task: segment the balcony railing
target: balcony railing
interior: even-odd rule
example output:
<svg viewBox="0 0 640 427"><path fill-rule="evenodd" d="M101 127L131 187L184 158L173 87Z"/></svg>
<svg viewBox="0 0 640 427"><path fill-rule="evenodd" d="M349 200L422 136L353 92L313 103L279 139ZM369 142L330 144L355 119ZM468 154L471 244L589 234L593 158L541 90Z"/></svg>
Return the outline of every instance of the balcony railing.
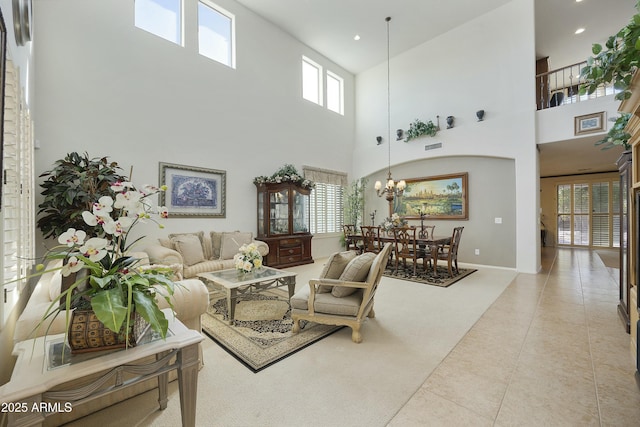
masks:
<svg viewBox="0 0 640 427"><path fill-rule="evenodd" d="M586 61L536 75L536 102L538 110L569 104L580 102L617 93L620 90L615 90L612 84L604 85L599 86L593 94L589 95L579 95L579 87L585 81L580 76L583 68L587 65Z"/></svg>

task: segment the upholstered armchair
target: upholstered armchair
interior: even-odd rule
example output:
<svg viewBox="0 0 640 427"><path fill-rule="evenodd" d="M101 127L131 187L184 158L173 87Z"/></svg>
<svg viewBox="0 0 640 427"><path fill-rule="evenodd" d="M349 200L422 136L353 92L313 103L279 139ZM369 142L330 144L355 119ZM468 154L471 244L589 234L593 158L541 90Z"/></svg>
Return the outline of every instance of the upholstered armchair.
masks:
<svg viewBox="0 0 640 427"><path fill-rule="evenodd" d="M359 344L362 340L360 329L362 324L366 317L373 318L375 314L373 309L375 293L387 263L391 249L391 243L387 243L378 254L368 252L355 257L347 252L338 253L333 255L326 264L320 279L309 280L309 286L298 291L291 299L292 310L291 315L293 322L292 333L297 333L301 330L300 321L305 320L321 324L340 325L349 326L352 330L352 341Z"/></svg>

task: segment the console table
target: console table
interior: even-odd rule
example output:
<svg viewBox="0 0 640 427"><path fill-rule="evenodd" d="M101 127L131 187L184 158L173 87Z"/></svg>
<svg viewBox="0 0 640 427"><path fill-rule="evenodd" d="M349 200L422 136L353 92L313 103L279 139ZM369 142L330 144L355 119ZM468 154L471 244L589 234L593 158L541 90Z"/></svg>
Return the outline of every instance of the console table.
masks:
<svg viewBox="0 0 640 427"><path fill-rule="evenodd" d="M157 377L160 409L166 409L169 371L177 370L178 376L182 425L188 427L195 426L197 379L199 371L198 345L204 337L196 331L187 328L168 310L163 310L169 322L169 331L165 340L150 332L146 343L124 350L110 351L71 356L68 346L63 360L60 351L64 344L64 334L41 337L17 343L12 353L17 359L10 381L0 387L0 403L8 416L8 426L40 426L51 412L72 411L75 406L118 391L148 379ZM68 383L87 378L87 383L80 387L70 388Z"/></svg>

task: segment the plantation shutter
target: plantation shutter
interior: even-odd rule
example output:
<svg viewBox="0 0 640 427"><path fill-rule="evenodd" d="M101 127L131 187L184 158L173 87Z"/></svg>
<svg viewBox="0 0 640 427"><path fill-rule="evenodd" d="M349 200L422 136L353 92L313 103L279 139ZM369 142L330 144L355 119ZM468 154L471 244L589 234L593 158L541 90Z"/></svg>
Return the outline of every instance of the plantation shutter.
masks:
<svg viewBox="0 0 640 427"><path fill-rule="evenodd" d="M330 233L342 232L344 213L343 196L345 188L347 184L347 174L345 173L303 166L304 177L312 181L316 184L310 195L310 208L311 212L310 225L311 234Z"/></svg>

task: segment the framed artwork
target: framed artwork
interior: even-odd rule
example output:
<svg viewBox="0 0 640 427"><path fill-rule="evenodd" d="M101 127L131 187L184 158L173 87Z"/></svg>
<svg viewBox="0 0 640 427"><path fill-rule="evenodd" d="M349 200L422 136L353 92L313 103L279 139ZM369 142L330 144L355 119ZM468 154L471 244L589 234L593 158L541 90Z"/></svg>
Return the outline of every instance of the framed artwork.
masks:
<svg viewBox="0 0 640 427"><path fill-rule="evenodd" d="M468 172L428 177L405 179L407 185L396 212L408 219L420 219L422 213L426 219L455 219L468 220Z"/></svg>
<svg viewBox="0 0 640 427"><path fill-rule="evenodd" d="M211 217L224 218L226 214L226 171L160 162L159 180L161 185L166 185L168 190L160 193L160 206L166 206L170 217Z"/></svg>
<svg viewBox="0 0 640 427"><path fill-rule="evenodd" d="M575 117L575 129L574 133L577 137L577 135L587 134L596 132L600 132L604 130L604 112L596 113L585 115Z"/></svg>

